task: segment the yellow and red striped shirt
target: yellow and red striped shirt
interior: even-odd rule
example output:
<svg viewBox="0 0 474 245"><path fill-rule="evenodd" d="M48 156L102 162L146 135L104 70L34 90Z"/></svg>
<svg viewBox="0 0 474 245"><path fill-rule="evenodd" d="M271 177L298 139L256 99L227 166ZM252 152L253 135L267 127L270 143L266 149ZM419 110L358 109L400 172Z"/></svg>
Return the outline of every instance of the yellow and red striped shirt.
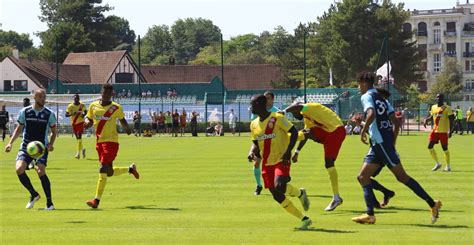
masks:
<svg viewBox="0 0 474 245"><path fill-rule="evenodd" d="M116 121L124 118L123 108L118 103L114 102L106 106L101 105L100 101L96 101L90 104L87 116L87 118L93 121L96 132L97 139L97 143L108 142L118 142L118 137L117 126Z"/></svg>
<svg viewBox="0 0 474 245"><path fill-rule="evenodd" d="M74 105L76 104L72 103L70 104L69 104L66 110L66 112L70 115L71 119L71 125L79 124L80 123L84 122L84 118L83 113L85 109L85 105L83 103L79 103L79 105Z"/></svg>
<svg viewBox="0 0 474 245"><path fill-rule="evenodd" d="M328 132L333 132L339 127L344 125L338 115L333 111L327 107L319 103L308 103L303 105L303 109L301 111L302 116L303 114L304 120L305 128L311 128L316 126Z"/></svg>

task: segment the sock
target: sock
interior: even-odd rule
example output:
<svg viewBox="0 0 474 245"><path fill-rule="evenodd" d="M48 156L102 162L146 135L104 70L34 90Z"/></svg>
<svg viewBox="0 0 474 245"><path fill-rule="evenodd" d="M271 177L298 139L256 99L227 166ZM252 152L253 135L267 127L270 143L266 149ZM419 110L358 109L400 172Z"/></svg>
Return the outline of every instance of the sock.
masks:
<svg viewBox="0 0 474 245"><path fill-rule="evenodd" d="M439 163L437 155L435 150L432 148L433 149L429 149L431 155L433 159L437 164Z"/></svg>
<svg viewBox="0 0 474 245"><path fill-rule="evenodd" d="M425 190L421 187L417 181L412 178L410 178L408 182L404 184L407 186L419 197L426 201L430 207L433 207L435 204L433 200Z"/></svg>
<svg viewBox="0 0 474 245"><path fill-rule="evenodd" d="M96 199L100 200L105 188L107 180L107 174L103 173L100 173L99 176L97 184L95 199Z"/></svg>
<svg viewBox="0 0 474 245"><path fill-rule="evenodd" d="M285 199L280 205L288 212L294 216L301 220L305 217L293 204L288 198L285 198Z"/></svg>
<svg viewBox="0 0 474 245"><path fill-rule="evenodd" d="M373 189L383 192L384 195L387 195L392 192L393 191L391 191L387 189L382 185L374 179L371 179L372 183L372 185Z"/></svg>
<svg viewBox="0 0 474 245"><path fill-rule="evenodd" d="M332 189L333 193L333 195L339 197L338 180L338 175L335 167L331 167L326 169L329 175Z"/></svg>
<svg viewBox="0 0 474 245"><path fill-rule="evenodd" d="M374 214L374 208L375 196L373 191L373 187L372 183L368 183L370 184L363 186L364 197L366 204L367 209L366 213L369 215L373 216Z"/></svg>
<svg viewBox="0 0 474 245"><path fill-rule="evenodd" d="M285 195L288 195L292 197L299 197L301 195L301 191L297 188L291 185L292 184L287 184L286 192Z"/></svg>
<svg viewBox="0 0 474 245"><path fill-rule="evenodd" d="M258 186L262 186L261 179L261 169L259 168L254 167L253 169L256 182Z"/></svg>
<svg viewBox="0 0 474 245"><path fill-rule="evenodd" d="M52 204L51 188L50 181L47 175L44 175L40 177L41 183L47 199L47 207L51 206Z"/></svg>
<svg viewBox="0 0 474 245"><path fill-rule="evenodd" d="M23 173L19 175L18 176L18 177L23 186L29 191L31 196L34 197L38 195L38 194L33 187L29 178L26 174L27 173Z"/></svg>
<svg viewBox="0 0 474 245"><path fill-rule="evenodd" d="M83 148L82 139L77 139L77 152L80 153L81 153L81 152Z"/></svg>
<svg viewBox="0 0 474 245"><path fill-rule="evenodd" d="M129 167L113 167L114 172L113 175L114 176L118 176L129 172Z"/></svg>
<svg viewBox="0 0 474 245"><path fill-rule="evenodd" d="M446 162L448 167L450 166L450 155L449 150L445 150L447 151L444 151L444 154Z"/></svg>

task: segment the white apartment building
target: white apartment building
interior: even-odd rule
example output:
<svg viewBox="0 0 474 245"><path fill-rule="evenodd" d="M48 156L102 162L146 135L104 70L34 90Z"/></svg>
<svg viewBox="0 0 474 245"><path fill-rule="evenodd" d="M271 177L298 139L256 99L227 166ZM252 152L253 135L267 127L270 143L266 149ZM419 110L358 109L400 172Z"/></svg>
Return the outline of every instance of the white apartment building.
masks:
<svg viewBox="0 0 474 245"><path fill-rule="evenodd" d="M420 10L412 10L409 21L402 26L405 31L415 31L414 37L417 41L419 50L423 57L421 68L425 79L419 82L420 89L423 91L429 90L432 84L436 82L436 75L441 71L446 57L455 57L463 69L463 92L465 100L474 100L474 3L469 3L469 0L462 0L466 3L457 2L455 7L448 9Z"/></svg>

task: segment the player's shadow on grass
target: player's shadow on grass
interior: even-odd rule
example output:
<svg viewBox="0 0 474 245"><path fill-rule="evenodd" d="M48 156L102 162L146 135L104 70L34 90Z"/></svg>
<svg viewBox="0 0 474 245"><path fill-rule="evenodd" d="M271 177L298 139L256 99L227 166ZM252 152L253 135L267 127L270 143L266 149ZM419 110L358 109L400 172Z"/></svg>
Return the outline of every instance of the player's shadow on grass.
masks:
<svg viewBox="0 0 474 245"><path fill-rule="evenodd" d="M331 198L332 200L333 196L329 195L308 195L306 196L311 197L326 198Z"/></svg>
<svg viewBox="0 0 474 245"><path fill-rule="evenodd" d="M56 170L57 172L57 170L61 171L65 171L69 169L67 168L46 168L49 170Z"/></svg>
<svg viewBox="0 0 474 245"><path fill-rule="evenodd" d="M136 210L154 210L171 211L181 211L181 209L177 208L162 208L158 207L155 205L138 205L136 206L128 206L124 207L127 209Z"/></svg>
<svg viewBox="0 0 474 245"><path fill-rule="evenodd" d="M104 211L101 209L96 209L88 208L78 209L80 208L76 209L71 208L67 209L57 208L54 210L54 212L59 211Z"/></svg>
<svg viewBox="0 0 474 245"><path fill-rule="evenodd" d="M295 231L310 232L317 232L334 233L355 233L358 231L343 230L329 229L319 228L309 227L311 228L303 229L295 229Z"/></svg>
<svg viewBox="0 0 474 245"><path fill-rule="evenodd" d="M415 208L408 208L393 206L389 206L382 209L377 209L380 210L399 210L421 212L425 212L429 209ZM451 210L441 209L440 213L447 212L465 212L463 211Z"/></svg>
<svg viewBox="0 0 474 245"><path fill-rule="evenodd" d="M325 213L322 215L342 215L343 213L347 213L360 214L364 213L364 211L363 209L359 210L349 210L339 209L330 213ZM385 213L396 213L398 212L394 210L380 209L376 209L376 213L384 214ZM425 212L427 211L425 210L424 210Z"/></svg>
<svg viewBox="0 0 474 245"><path fill-rule="evenodd" d="M431 224L433 225L425 224L408 224L411 226L415 226L431 228L444 228L449 229L466 228L470 228L469 226L463 225L441 225Z"/></svg>
<svg viewBox="0 0 474 245"><path fill-rule="evenodd" d="M65 223L76 224L83 224L88 222L85 221L69 221Z"/></svg>

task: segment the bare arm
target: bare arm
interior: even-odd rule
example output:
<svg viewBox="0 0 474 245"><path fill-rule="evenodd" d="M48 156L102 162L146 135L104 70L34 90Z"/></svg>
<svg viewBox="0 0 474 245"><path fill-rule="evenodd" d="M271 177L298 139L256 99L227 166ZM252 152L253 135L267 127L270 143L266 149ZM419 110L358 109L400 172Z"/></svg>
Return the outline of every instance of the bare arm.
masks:
<svg viewBox="0 0 474 245"><path fill-rule="evenodd" d="M131 129L130 129L128 124L125 118L121 119L120 118L120 122L122 126L125 130L125 131L129 136L131 133Z"/></svg>
<svg viewBox="0 0 474 245"><path fill-rule="evenodd" d="M57 136L57 126L53 126L55 127L51 127L51 134L49 142L47 147L49 152L54 150L54 145L53 147L56 138Z"/></svg>
<svg viewBox="0 0 474 245"><path fill-rule="evenodd" d="M397 119L393 113L389 116L389 118L390 120L394 126L393 128L394 140L393 144L395 145L396 144L396 140L399 132L400 127L400 123Z"/></svg>
<svg viewBox="0 0 474 245"><path fill-rule="evenodd" d="M12 147L12 145L19 136L22 131L23 133L24 125L22 124L18 124L18 125L15 129L11 138L10 139L9 143L6 145L5 150L6 152L10 152Z"/></svg>
<svg viewBox="0 0 474 245"><path fill-rule="evenodd" d="M248 155L248 158L249 162L256 160L261 158L260 154L259 145L258 147L258 142L257 140L253 140L253 142L250 151Z"/></svg>
<svg viewBox="0 0 474 245"><path fill-rule="evenodd" d="M93 120L87 117L85 119L85 129L87 129L93 126Z"/></svg>
<svg viewBox="0 0 474 245"><path fill-rule="evenodd" d="M366 121L362 129L361 134L361 140L364 144L368 144L367 139L367 135L370 124L371 125L375 118L374 110L373 108L369 108L368 110L367 108L367 116Z"/></svg>
<svg viewBox="0 0 474 245"><path fill-rule="evenodd" d="M291 156L291 152L295 145L298 137L298 132L297 130L293 125L288 132L291 134L290 139L290 143L289 141L288 147L286 151L282 157L283 164L285 165L289 165L291 162L290 160Z"/></svg>

